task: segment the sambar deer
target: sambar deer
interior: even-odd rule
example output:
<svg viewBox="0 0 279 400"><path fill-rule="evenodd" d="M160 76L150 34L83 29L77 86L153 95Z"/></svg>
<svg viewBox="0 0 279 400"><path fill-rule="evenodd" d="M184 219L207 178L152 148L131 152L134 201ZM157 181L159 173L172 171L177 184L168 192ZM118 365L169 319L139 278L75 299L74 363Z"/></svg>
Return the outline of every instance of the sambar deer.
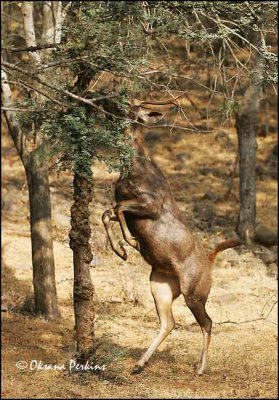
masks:
<svg viewBox="0 0 279 400"><path fill-rule="evenodd" d="M152 268L150 276L151 289L160 323L160 328L159 332L133 369L133 374L141 371L157 348L173 329L175 325L172 309L172 303L182 293L187 304L201 328L203 335L203 346L202 355L197 370L198 375L203 374L206 364L206 359L210 340L212 321L205 310L205 306L211 286L211 266L218 252L241 244L239 238L223 241L208 255L202 244L193 235L189 228L183 223L183 219L173 196L169 183L158 166L150 156L144 143L143 124L152 124L163 118L162 114L139 105L133 105L134 123L125 133L128 138L133 138L133 144L135 152L128 175L121 173L115 188L115 195L116 205L113 210L105 211L102 218L113 251L125 261L128 257L122 241L118 242L114 237L111 227L112 221L119 221L124 240L131 246L139 251Z"/></svg>

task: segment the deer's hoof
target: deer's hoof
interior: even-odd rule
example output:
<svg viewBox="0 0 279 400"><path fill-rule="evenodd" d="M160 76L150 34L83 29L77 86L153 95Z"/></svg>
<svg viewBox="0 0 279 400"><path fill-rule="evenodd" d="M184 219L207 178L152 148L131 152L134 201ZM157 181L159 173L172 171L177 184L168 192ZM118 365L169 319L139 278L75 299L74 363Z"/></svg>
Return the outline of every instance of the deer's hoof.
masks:
<svg viewBox="0 0 279 400"><path fill-rule="evenodd" d="M104 212L102 216L102 220L104 224L104 225L108 225L110 222L112 214L110 210L108 210Z"/></svg>
<svg viewBox="0 0 279 400"><path fill-rule="evenodd" d="M199 367L198 369L197 367L196 374L198 376L202 376L204 372L204 368Z"/></svg>
<svg viewBox="0 0 279 400"><path fill-rule="evenodd" d="M136 365L134 365L136 366L132 369L131 374L136 375L134 374L138 374L142 372L144 368L144 366Z"/></svg>
<svg viewBox="0 0 279 400"><path fill-rule="evenodd" d="M140 246L138 240L137 242L136 238L132 237L129 239L129 244L134 248L139 251L140 250Z"/></svg>
<svg viewBox="0 0 279 400"><path fill-rule="evenodd" d="M124 246L125 245L125 241L124 240L120 240L119 243L120 248L122 252L122 255L119 256L125 261L127 260L128 256L126 250Z"/></svg>

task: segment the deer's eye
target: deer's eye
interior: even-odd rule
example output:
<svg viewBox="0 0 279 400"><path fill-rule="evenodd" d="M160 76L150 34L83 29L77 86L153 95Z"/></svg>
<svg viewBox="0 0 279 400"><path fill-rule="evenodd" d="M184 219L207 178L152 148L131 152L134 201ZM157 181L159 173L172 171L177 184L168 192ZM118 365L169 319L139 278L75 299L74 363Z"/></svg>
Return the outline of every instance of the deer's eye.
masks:
<svg viewBox="0 0 279 400"><path fill-rule="evenodd" d="M159 112L151 112L147 115L150 117L158 117L163 115Z"/></svg>

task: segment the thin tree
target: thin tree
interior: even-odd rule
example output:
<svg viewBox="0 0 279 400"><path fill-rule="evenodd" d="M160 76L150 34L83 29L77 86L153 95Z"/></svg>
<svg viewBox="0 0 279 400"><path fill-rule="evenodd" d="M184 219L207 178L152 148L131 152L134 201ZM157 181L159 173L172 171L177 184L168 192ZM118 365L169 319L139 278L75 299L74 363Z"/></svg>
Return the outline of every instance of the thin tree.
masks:
<svg viewBox="0 0 279 400"><path fill-rule="evenodd" d="M208 105L213 105L215 96L223 95L223 116L228 118L234 115L238 141L238 158L240 175L239 190L240 203L236 230L239 236L249 244L255 239L267 243L267 238L255 232L256 224L256 168L257 148L256 135L263 87L274 89L276 95L277 73L277 55L271 50L270 41L277 33L277 24L278 2L241 2L237 3L225 2L191 2L162 4L157 6L158 11L157 16L161 15L161 26L156 19L149 18L147 34L156 36L159 32L161 36L165 37L169 34L178 34L180 38L185 40L188 49L187 53L189 61L196 77L187 76L187 74L171 73L161 67L159 73L163 76L161 82L166 84L168 91L176 86L180 86L182 81L188 81L192 88L202 86L210 95ZM203 59L203 67L208 69L208 73L212 75L210 79L212 84L206 85L196 72L200 69L200 59ZM152 3L145 6L150 9L150 16L155 14ZM191 58L189 42L196 57ZM169 62L169 70L174 69ZM269 43L265 42L268 36ZM163 29L163 20L165 25Z"/></svg>
<svg viewBox="0 0 279 400"><path fill-rule="evenodd" d="M62 168L68 168L73 172L74 202L71 211L70 245L73 250L74 268L74 301L78 358L83 361L91 359L94 342L94 288L90 277L89 266L92 256L90 246L89 205L92 200L92 190L94 186L91 167L95 160L105 161L110 169L121 170L129 167L132 151L124 136L124 132L131 122L128 116L128 98L153 98L155 103L157 95L174 99L185 98L198 110L183 82L187 82L192 90L199 89L209 94L208 109L216 94L224 98L225 114L233 112L242 95L237 90L239 83L247 85L250 58L244 63L238 60L234 45L249 52L256 48L235 26L240 24L243 31L251 19L240 19L246 9L245 3L232 7L231 2L101 2L72 2L62 34L63 40L57 51L49 53L51 58L39 65L35 73L24 66L4 62L2 66L19 80L23 80L38 93L44 93L48 100L42 105L36 100L29 109L28 118L38 123L51 145L51 151L59 155L59 162ZM193 74L181 73L175 59L179 57L168 41L173 34L186 42ZM182 127L176 122L162 125L183 131L199 132L196 122L189 119L181 106L179 110L187 125ZM207 56L212 71L212 64L217 77L208 86L197 73L200 64L207 69ZM234 60L237 72L229 76L225 63ZM265 60L273 55L256 47ZM31 49L42 50L43 44ZM194 48L197 57L190 58ZM19 112L25 109L16 105ZM215 109L221 105L217 103Z"/></svg>
<svg viewBox="0 0 279 400"><path fill-rule="evenodd" d="M37 144L33 150L28 149L28 132L26 133L21 126L16 114L13 110L14 104L9 81L9 77L6 70L2 67L2 73L1 82L3 110L9 131L24 167L28 184L30 212L30 217L32 252L34 299L35 311L37 315L43 316L47 319L56 319L60 317L55 280L55 267L53 249L53 243L51 217L51 209L48 165L42 156L46 150L46 142L38 135L35 140ZM56 5L56 14L58 17L54 27L52 10L50 2L44 2L42 42L46 45L60 41L60 34L62 22L65 17L65 10L62 10L62 2L58 1ZM23 32L27 47L37 47L33 15L34 9L34 2L22 2L21 7L23 26ZM41 64L41 57L37 51L33 51L28 53L34 69ZM38 100L43 102L43 96L38 93ZM49 34L49 27L52 27L52 35Z"/></svg>

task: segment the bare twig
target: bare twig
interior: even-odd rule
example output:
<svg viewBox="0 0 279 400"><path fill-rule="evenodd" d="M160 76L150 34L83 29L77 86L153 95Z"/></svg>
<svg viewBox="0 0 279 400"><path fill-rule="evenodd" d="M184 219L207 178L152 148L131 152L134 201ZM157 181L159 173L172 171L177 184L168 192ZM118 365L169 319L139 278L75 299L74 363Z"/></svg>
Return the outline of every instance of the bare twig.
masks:
<svg viewBox="0 0 279 400"><path fill-rule="evenodd" d="M1 73L1 81L2 99L4 107L2 107L8 128L10 132L12 138L19 154L23 162L26 166L29 157L29 153L27 148L25 144L25 137L23 133L20 128L19 124L16 118L16 116L12 110L8 110L9 108L13 108L13 104L10 86L7 82L7 75L6 73L2 68ZM3 110L5 106L6 110Z"/></svg>
<svg viewBox="0 0 279 400"><path fill-rule="evenodd" d="M8 63L3 61L2 63L3 67L17 71L27 76L45 86L59 93L62 93L75 100L91 106L96 109L100 112L108 115L120 120L123 120L129 122L136 122L132 120L112 113L111 113L93 103L95 102L104 99L118 96L116 95L118 94L112 95L101 96L95 99L91 100L81 97L77 95L66 90L60 89L54 86L47 83L37 76L13 64ZM179 129L189 131L196 131L195 129L187 128L180 126L174 126L165 124L163 125L157 125L156 128L163 127L169 127L173 129ZM150 129L150 128L154 129L156 127L137 122L137 124ZM209 133L209 130L199 130L200 132Z"/></svg>
<svg viewBox="0 0 279 400"><path fill-rule="evenodd" d="M2 50L4 50L11 53L22 52L34 52L38 50L40 50L52 48L58 48L59 46L59 44L46 44L47 45L28 46L30 47L20 48L12 48L2 47Z"/></svg>
<svg viewBox="0 0 279 400"><path fill-rule="evenodd" d="M199 112L199 115L203 118L205 117L201 111L199 109L195 103L185 91L184 94L187 99L193 107L198 114Z"/></svg>
<svg viewBox="0 0 279 400"><path fill-rule="evenodd" d="M259 321L266 321L276 325L277 324L272 321L268 321L266 317L261 317L257 318L248 320L240 321L235 321L229 320L218 322L214 322L213 321L214 325L232 324L240 325L243 324ZM191 326L198 325L198 323L196 322L194 322L189 325Z"/></svg>
<svg viewBox="0 0 279 400"><path fill-rule="evenodd" d="M235 30L231 28L222 22L220 19L218 20L205 13L201 11L199 11L203 16L213 21L219 28L221 27L226 29L233 35L239 38L244 42L250 46L252 48L259 54L262 55L262 51L247 39L238 33L237 30ZM270 52L270 54L275 55L275 53Z"/></svg>
<svg viewBox="0 0 279 400"><path fill-rule="evenodd" d="M270 314L272 311L274 307L277 303L277 301L273 302L273 303L270 309L265 318L266 320L267 318Z"/></svg>
<svg viewBox="0 0 279 400"><path fill-rule="evenodd" d="M265 308L269 302L269 301L276 295L272 294L265 303L263 307L260 315L263 316Z"/></svg>
<svg viewBox="0 0 279 400"><path fill-rule="evenodd" d="M19 80L11 81L3 81L9 83L25 87L25 88L34 90L36 92L52 101L57 104L62 106L63 107L71 107L71 105L65 104L61 102L49 95L42 91L38 89L26 82L21 81L23 80L17 79ZM21 110L22 112L22 109Z"/></svg>
<svg viewBox="0 0 279 400"><path fill-rule="evenodd" d="M44 109L28 108L23 108L7 107L1 107L1 111L20 112L44 112L46 111L45 107Z"/></svg>

